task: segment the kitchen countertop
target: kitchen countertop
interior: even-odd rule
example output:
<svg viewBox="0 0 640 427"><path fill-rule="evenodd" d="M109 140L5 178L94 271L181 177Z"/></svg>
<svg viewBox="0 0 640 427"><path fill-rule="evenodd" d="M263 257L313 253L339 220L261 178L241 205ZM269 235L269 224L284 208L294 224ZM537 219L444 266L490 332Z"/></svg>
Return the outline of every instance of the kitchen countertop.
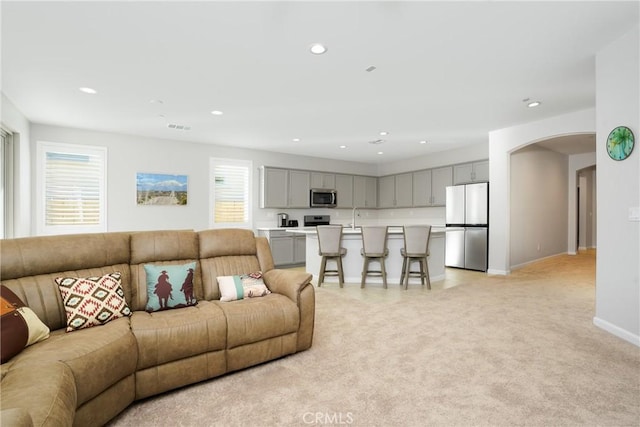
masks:
<svg viewBox="0 0 640 427"><path fill-rule="evenodd" d="M288 232L297 234L314 235L318 233L315 227L300 227L296 228L283 228ZM450 231L457 229L461 230L464 229L460 227L452 228L447 228L442 225L433 225L431 232L433 234L438 234L445 233L447 230ZM354 230L353 228L344 226L343 229L343 235L361 235L361 229L358 225ZM403 234L403 226L389 226L388 232L390 235L397 234Z"/></svg>

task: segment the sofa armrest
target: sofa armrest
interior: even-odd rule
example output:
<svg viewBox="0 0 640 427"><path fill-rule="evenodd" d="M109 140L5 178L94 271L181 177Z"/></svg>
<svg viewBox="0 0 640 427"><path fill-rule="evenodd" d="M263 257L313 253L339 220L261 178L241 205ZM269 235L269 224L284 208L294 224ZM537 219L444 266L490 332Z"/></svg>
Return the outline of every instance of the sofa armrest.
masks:
<svg viewBox="0 0 640 427"><path fill-rule="evenodd" d="M313 337L315 318L315 289L311 283L312 275L308 273L293 270L273 269L263 273L263 278L266 284L272 292L286 296L290 299L298 306L300 317L300 323L297 335L297 351L302 351L311 348Z"/></svg>
<svg viewBox="0 0 640 427"><path fill-rule="evenodd" d="M263 274L263 278L268 288L273 292L287 296L294 302L299 305L299 296L303 289L311 284L312 275L308 273L299 271L279 269L272 269Z"/></svg>

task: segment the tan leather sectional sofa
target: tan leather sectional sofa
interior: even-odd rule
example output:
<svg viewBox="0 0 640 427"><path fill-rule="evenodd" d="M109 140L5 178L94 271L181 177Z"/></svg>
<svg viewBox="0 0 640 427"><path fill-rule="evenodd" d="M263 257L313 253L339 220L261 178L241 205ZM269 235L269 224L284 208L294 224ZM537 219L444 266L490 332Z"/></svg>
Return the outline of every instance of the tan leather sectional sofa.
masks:
<svg viewBox="0 0 640 427"><path fill-rule="evenodd" d="M1 366L1 392L2 426L95 426L105 424L134 401L304 350L311 347L314 327L315 298L310 273L274 269L271 251L265 238L255 236L250 230L221 229L201 231L163 231L91 234L13 239L1 241L1 282L15 293L52 330L49 338L28 347ZM53 279L60 276L98 276L116 271L122 272L122 287L133 314L102 325L66 333L66 314L59 291ZM196 306L151 313L145 311L147 295L143 265L149 263L177 264L186 261L196 261L194 287L198 302ZM248 273L262 270L265 283L272 293L263 297L221 303L216 277Z"/></svg>

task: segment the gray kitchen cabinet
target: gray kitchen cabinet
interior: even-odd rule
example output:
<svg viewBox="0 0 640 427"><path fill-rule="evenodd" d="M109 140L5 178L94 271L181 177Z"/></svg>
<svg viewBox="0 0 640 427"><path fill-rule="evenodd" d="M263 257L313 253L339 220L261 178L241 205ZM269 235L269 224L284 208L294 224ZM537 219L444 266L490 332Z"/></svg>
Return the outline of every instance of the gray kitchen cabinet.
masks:
<svg viewBox="0 0 640 427"><path fill-rule="evenodd" d="M406 173L404 174L400 174L395 176L395 207L411 207L413 204L413 173Z"/></svg>
<svg viewBox="0 0 640 427"><path fill-rule="evenodd" d="M310 188L329 189L336 189L336 176L335 174L319 172L311 172L311 178Z"/></svg>
<svg viewBox="0 0 640 427"><path fill-rule="evenodd" d="M431 179L432 187L431 193L432 197L432 201L431 206L445 206L446 202L446 187L453 185L453 175L452 166L437 168L431 170L432 175Z"/></svg>
<svg viewBox="0 0 640 427"><path fill-rule="evenodd" d="M378 178L378 208L390 208L395 207L395 176L391 175Z"/></svg>
<svg viewBox="0 0 640 427"><path fill-rule="evenodd" d="M261 183L260 192L260 208L282 208L288 206L288 196L287 191L289 175L288 174L288 170L274 168L262 167L260 170Z"/></svg>
<svg viewBox="0 0 640 427"><path fill-rule="evenodd" d="M308 208L310 205L309 197L310 183L310 175L308 171L289 170L288 203L287 207L292 208Z"/></svg>
<svg viewBox="0 0 640 427"><path fill-rule="evenodd" d="M404 174L394 175L382 177L379 180L379 190L378 207L385 208L412 207L413 201L413 173L406 173Z"/></svg>
<svg viewBox="0 0 640 427"><path fill-rule="evenodd" d="M431 206L432 202L432 174L431 170L423 170L413 173L413 205L417 207Z"/></svg>
<svg viewBox="0 0 640 427"><path fill-rule="evenodd" d="M454 184L460 184L476 182L483 182L489 180L489 160L455 165L453 167L453 180Z"/></svg>
<svg viewBox="0 0 640 427"><path fill-rule="evenodd" d="M353 176L353 207L362 208L377 208L378 178L366 176ZM340 198L339 194L337 198Z"/></svg>
<svg viewBox="0 0 640 427"><path fill-rule="evenodd" d="M417 207L434 206L445 206L446 187L452 185L452 167L444 167L440 168L420 171L413 173L413 206Z"/></svg>
<svg viewBox="0 0 640 427"><path fill-rule="evenodd" d="M308 171L291 170L285 169L266 167L261 167L260 208L309 208L309 203L310 175Z"/></svg>
<svg viewBox="0 0 640 427"><path fill-rule="evenodd" d="M335 174L335 188L337 192L337 208L352 208L354 199L353 195L354 191L354 177L350 175Z"/></svg>
<svg viewBox="0 0 640 427"><path fill-rule="evenodd" d="M298 265L306 264L306 236L287 233L285 229L277 229L267 229L259 230L259 235L266 237L269 242L275 267Z"/></svg>
<svg viewBox="0 0 640 427"><path fill-rule="evenodd" d="M306 264L306 235L294 235L293 240L293 264Z"/></svg>

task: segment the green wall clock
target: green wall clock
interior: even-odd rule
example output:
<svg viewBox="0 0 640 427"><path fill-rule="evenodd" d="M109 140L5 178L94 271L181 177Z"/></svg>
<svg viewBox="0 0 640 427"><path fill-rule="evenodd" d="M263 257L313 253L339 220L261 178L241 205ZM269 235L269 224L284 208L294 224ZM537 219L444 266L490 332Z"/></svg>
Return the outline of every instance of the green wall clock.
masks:
<svg viewBox="0 0 640 427"><path fill-rule="evenodd" d="M608 137L606 146L608 154L612 159L617 161L626 159L631 153L634 147L634 134L627 126L618 126L611 131Z"/></svg>

